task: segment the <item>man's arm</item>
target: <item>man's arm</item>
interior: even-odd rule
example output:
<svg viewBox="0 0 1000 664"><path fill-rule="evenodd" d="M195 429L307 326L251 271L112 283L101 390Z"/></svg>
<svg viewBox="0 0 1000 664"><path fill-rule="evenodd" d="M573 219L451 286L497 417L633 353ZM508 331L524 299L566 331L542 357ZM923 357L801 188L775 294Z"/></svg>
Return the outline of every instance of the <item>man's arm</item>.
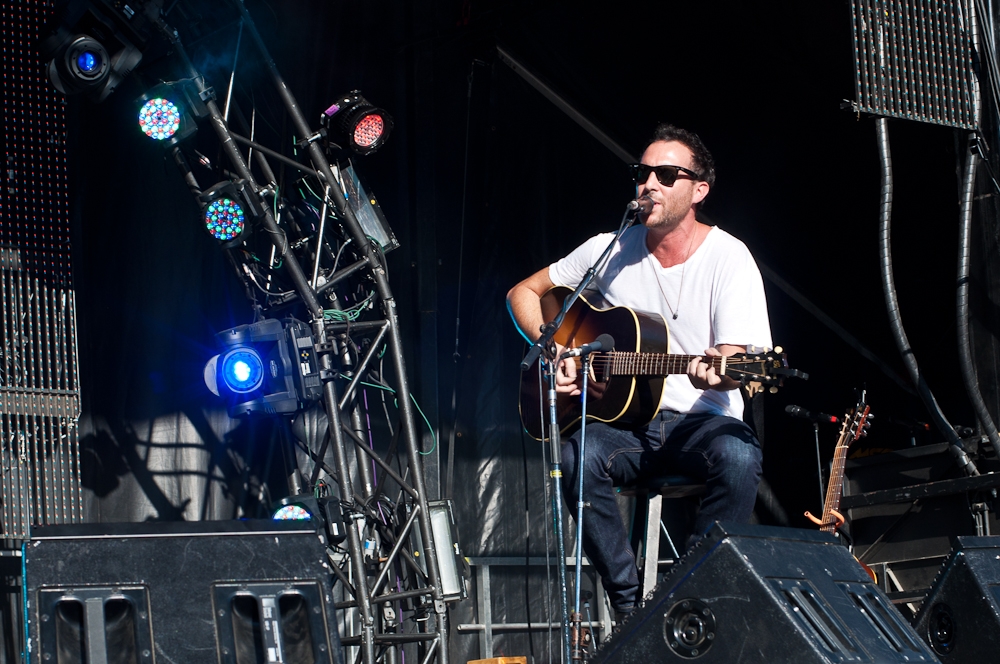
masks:
<svg viewBox="0 0 1000 664"><path fill-rule="evenodd" d="M688 369L688 376L695 388L705 390L710 389L720 391L728 391L740 387L740 382L727 376L719 376L714 367L702 361L701 357L696 357L690 363ZM746 351L746 347L728 344L719 344L715 347L706 349L704 353L708 356L730 356Z"/></svg>
<svg viewBox="0 0 1000 664"><path fill-rule="evenodd" d="M549 269L545 267L519 283L510 289L507 295L507 302L510 313L521 334L533 342L537 340L540 335L540 328L545 322L541 311L540 300L541 296L555 285L549 277Z"/></svg>
<svg viewBox="0 0 1000 664"><path fill-rule="evenodd" d="M541 334L540 327L546 322L543 317L540 304L540 297L555 285L549 277L549 271L547 267L540 270L510 289L507 296L508 308L515 323L522 335L532 342L536 341ZM576 363L571 359L560 361L556 375L556 388L558 392L576 395L582 393L577 381ZM556 343L557 354L561 354L563 347Z"/></svg>

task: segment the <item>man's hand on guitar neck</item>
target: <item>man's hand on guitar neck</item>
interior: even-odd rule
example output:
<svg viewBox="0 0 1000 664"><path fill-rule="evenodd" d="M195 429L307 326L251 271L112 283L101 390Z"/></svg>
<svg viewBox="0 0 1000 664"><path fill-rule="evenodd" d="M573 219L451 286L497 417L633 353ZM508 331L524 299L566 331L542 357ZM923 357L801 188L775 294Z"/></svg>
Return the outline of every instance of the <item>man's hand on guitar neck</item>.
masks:
<svg viewBox="0 0 1000 664"><path fill-rule="evenodd" d="M693 386L698 389L724 391L735 389L740 386L740 382L727 376L720 376L713 366L704 361L702 357L694 357L688 365L688 376ZM747 347L727 344L720 344L716 347L705 349L705 355L709 357L731 356L745 351Z"/></svg>

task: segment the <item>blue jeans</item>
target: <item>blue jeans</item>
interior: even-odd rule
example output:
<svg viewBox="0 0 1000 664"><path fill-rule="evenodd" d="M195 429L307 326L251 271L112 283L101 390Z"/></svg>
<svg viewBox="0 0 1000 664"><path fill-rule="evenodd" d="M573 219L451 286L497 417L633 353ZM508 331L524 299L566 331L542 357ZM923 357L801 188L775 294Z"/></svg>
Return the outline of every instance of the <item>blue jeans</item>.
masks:
<svg viewBox="0 0 1000 664"><path fill-rule="evenodd" d="M653 477L674 474L685 475L705 482L706 488L688 545L694 544L716 521L747 522L753 509L761 471L762 452L758 441L746 423L730 417L707 414L686 414L662 410L648 425L636 430L618 429L602 423L587 424L584 469L584 500L591 504L583 510L583 548L602 580L612 606L617 612L628 612L635 608L638 579L636 563L617 505L614 487ZM577 507L579 431L562 445L563 490L574 519Z"/></svg>

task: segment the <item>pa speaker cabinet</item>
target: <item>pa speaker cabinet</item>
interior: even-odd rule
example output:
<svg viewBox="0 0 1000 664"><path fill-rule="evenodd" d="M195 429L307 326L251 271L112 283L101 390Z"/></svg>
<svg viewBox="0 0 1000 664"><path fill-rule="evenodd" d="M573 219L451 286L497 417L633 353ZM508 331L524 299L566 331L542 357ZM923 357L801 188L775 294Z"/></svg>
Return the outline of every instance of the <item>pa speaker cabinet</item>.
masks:
<svg viewBox="0 0 1000 664"><path fill-rule="evenodd" d="M342 656L330 592L330 576L325 547L312 527L293 522L261 521L231 521L142 524L92 524L38 528L24 545L25 609L29 644L26 661L35 664L251 664L279 662L283 664L340 664Z"/></svg>
<svg viewBox="0 0 1000 664"><path fill-rule="evenodd" d="M759 526L716 526L672 568L664 579L597 652L594 661L609 664L664 662L802 664L812 662L863 662L894 663L935 662L939 661L840 543L832 535L804 530Z"/></svg>
<svg viewBox="0 0 1000 664"><path fill-rule="evenodd" d="M971 537L955 537L955 543L914 620L918 634L925 639L943 662L952 663L997 661L1000 651L1000 537Z"/></svg>

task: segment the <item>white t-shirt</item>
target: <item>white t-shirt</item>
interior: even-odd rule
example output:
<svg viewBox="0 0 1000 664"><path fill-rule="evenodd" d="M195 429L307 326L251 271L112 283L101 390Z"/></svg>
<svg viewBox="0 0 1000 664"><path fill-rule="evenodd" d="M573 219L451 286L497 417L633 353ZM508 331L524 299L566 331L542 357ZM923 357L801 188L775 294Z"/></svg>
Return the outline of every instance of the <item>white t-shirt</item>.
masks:
<svg viewBox="0 0 1000 664"><path fill-rule="evenodd" d="M755 261L744 243L719 228L712 226L701 246L682 264L664 269L645 247L646 227L636 225L624 233L592 283L610 304L662 316L669 331L668 353L702 355L707 348L721 344L748 345L770 348L772 344L763 283ZM721 391L696 389L685 374L666 377L659 408L682 412L708 412L742 418L743 401L739 390ZM549 266L549 277L554 284L575 287L606 248L614 234L607 233L594 236L564 258Z"/></svg>

